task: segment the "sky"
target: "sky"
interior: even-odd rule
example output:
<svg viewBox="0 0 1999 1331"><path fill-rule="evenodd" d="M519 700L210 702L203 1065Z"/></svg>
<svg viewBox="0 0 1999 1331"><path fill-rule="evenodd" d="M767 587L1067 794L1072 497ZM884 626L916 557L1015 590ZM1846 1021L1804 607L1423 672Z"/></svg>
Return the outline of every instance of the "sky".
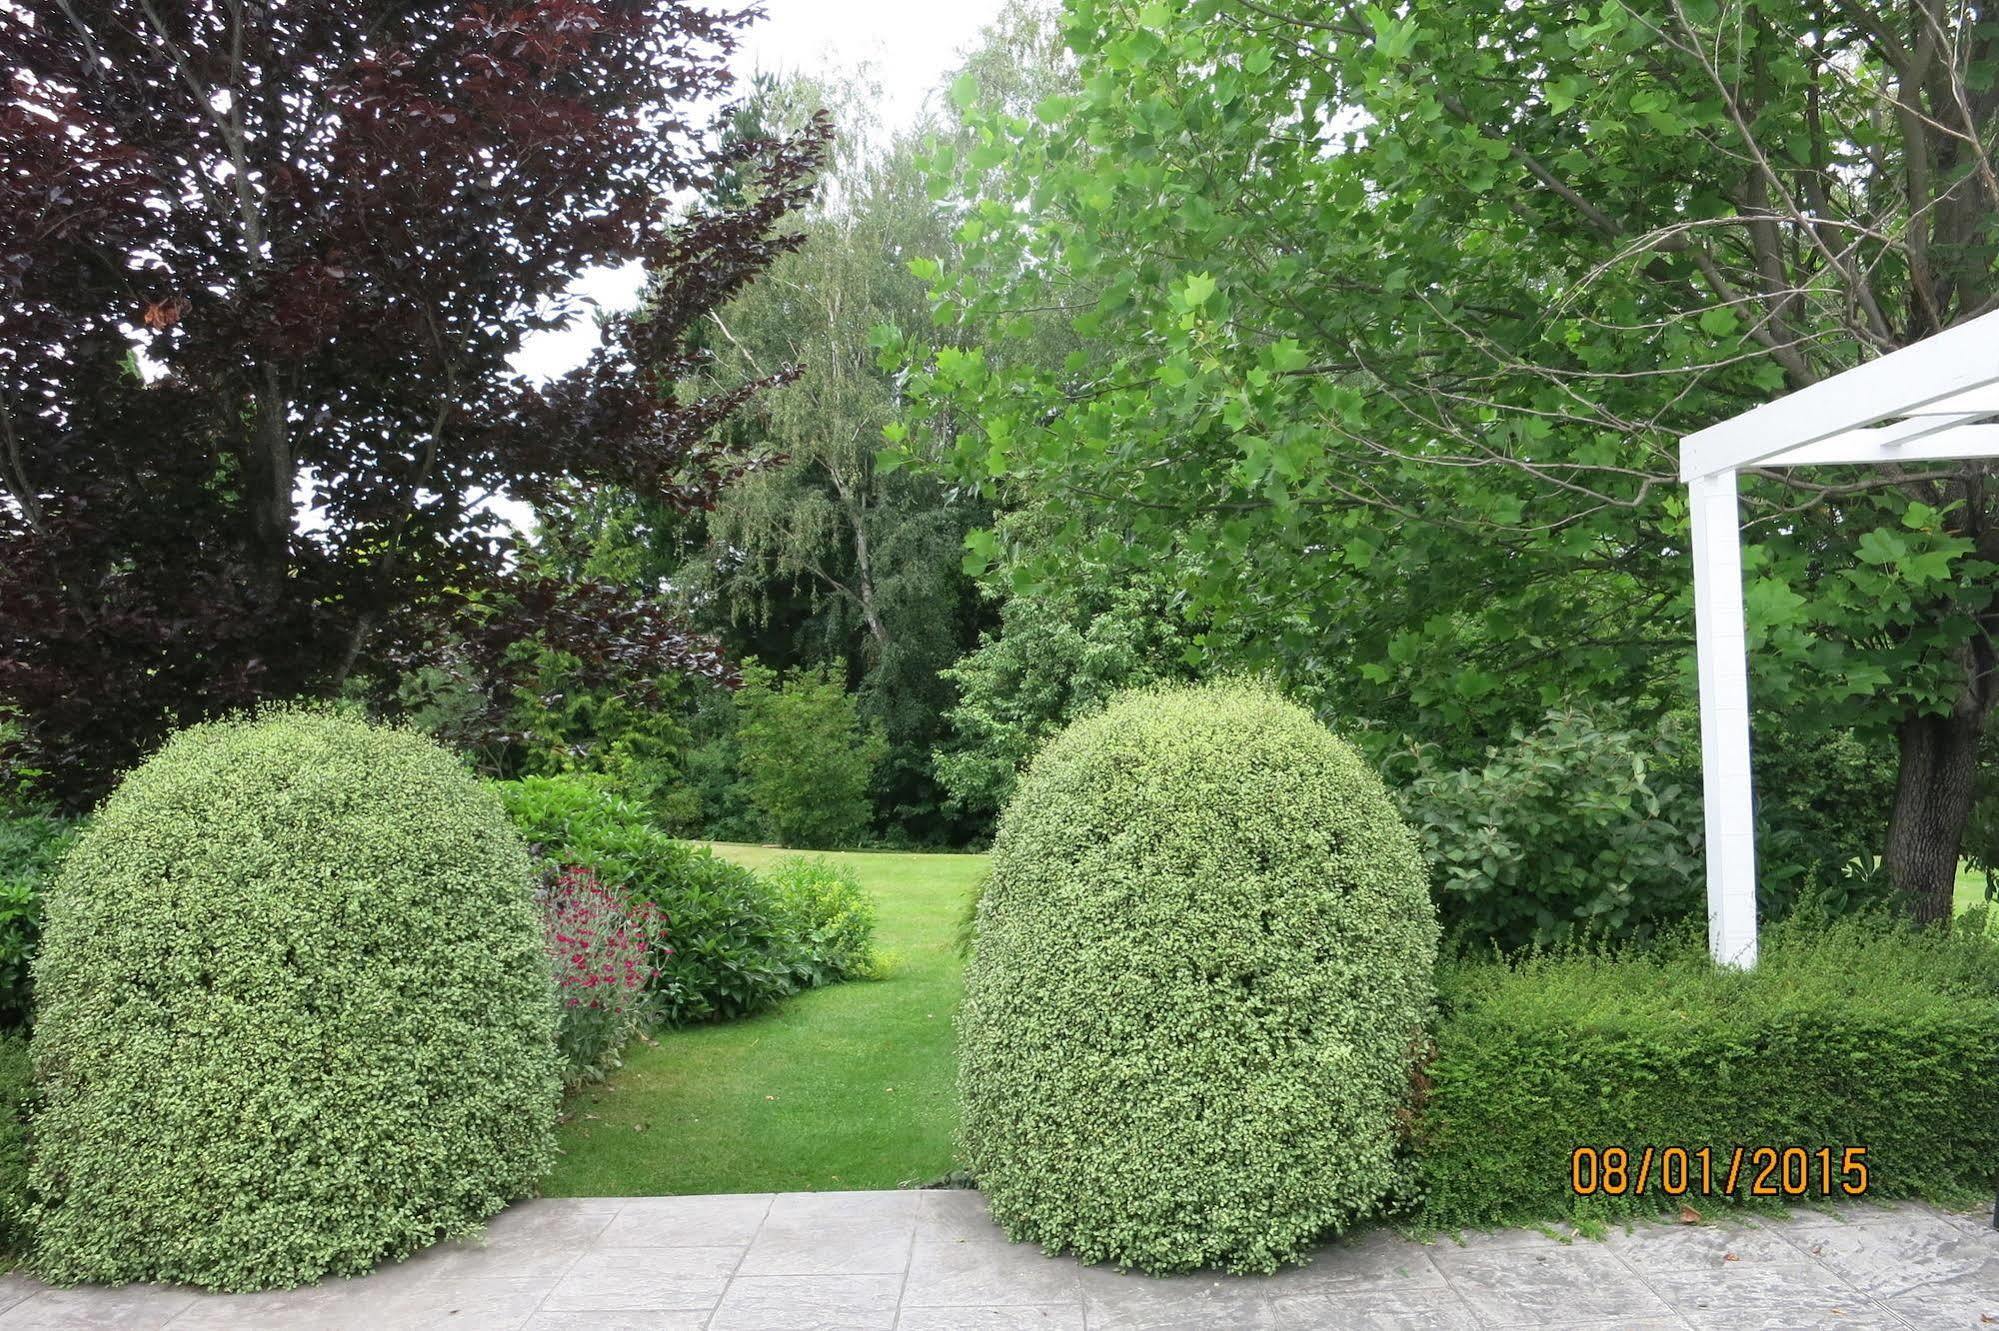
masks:
<svg viewBox="0 0 1999 1331"><path fill-rule="evenodd" d="M878 111L886 133L913 123L960 53L999 12L1002 0L761 0L767 17L748 28L734 61L739 80L759 71L783 75L869 66L869 77L882 88ZM580 365L599 341L592 319L586 313L563 330L531 335L511 362L516 370L532 378L547 378ZM574 289L606 310L629 309L638 296L643 277L636 264L624 268L592 270Z"/></svg>

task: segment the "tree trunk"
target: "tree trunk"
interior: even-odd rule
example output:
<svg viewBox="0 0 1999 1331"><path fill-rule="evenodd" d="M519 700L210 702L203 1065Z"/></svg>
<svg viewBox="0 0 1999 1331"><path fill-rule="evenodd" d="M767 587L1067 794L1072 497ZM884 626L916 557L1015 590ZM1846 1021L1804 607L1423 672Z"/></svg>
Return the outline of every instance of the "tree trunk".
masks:
<svg viewBox="0 0 1999 1331"><path fill-rule="evenodd" d="M1900 765L1884 863L1913 918L1922 925L1950 919L1953 913L1953 896L1962 840L1972 807L1980 736L1987 708L1981 689L1969 686L1948 715L1910 715L1898 727Z"/></svg>
<svg viewBox="0 0 1999 1331"><path fill-rule="evenodd" d="M284 598L289 571L293 515L293 491L296 479L286 420L289 408L274 368L264 367L255 396L250 435L244 451L244 489L249 521L249 546L256 588L266 614L275 614Z"/></svg>

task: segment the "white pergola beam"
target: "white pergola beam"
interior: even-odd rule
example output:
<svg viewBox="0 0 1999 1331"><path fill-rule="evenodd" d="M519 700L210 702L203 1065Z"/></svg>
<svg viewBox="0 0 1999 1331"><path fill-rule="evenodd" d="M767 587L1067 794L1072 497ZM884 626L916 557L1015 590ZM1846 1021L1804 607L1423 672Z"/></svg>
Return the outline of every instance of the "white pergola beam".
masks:
<svg viewBox="0 0 1999 1331"><path fill-rule="evenodd" d="M1753 968L1757 954L1755 831L1737 474L1746 468L1999 458L1999 424L1982 423L1999 415L1999 312L1993 312L1701 431L1681 441L1681 477L1688 485L1694 575L1710 948L1717 964Z"/></svg>
<svg viewBox="0 0 1999 1331"><path fill-rule="evenodd" d="M1707 899L1711 956L1721 965L1753 969L1757 955L1756 881L1745 619L1741 568L1737 476L1733 470L1697 477L1689 486L1694 564L1698 674L1702 748Z"/></svg>
<svg viewBox="0 0 1999 1331"><path fill-rule="evenodd" d="M1954 460L1999 456L1999 425L1976 424L1977 416L1915 417L1892 425L1851 431L1773 455L1757 465L1764 467L1787 467L1805 465L1888 463Z"/></svg>
<svg viewBox="0 0 1999 1331"><path fill-rule="evenodd" d="M1947 399L1999 384L1999 311L1995 311L1738 415L1685 438L1681 451L1682 480L1758 465L1774 455L1878 422L1913 415Z"/></svg>

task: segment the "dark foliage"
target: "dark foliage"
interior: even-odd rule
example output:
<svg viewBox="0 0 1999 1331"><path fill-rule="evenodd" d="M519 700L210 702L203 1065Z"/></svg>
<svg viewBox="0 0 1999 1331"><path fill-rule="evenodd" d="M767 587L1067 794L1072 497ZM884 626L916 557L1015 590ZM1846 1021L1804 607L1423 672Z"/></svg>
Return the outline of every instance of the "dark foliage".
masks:
<svg viewBox="0 0 1999 1331"><path fill-rule="evenodd" d="M674 392L701 360L696 324L795 242L778 224L805 200L828 133L822 118L791 139L719 142L687 110L727 92L725 60L750 12L721 15L675 0L532 0L497 7L457 0L317 0L286 5L27 0L0 13L0 469L0 690L23 724L5 759L44 769L54 794L86 801L174 726L266 697L331 692L356 673L386 675L468 628L503 646L539 615L588 661L721 673L718 657L647 608L516 583L484 498L499 492L535 502L565 481L617 484L675 506L700 506L741 464L713 439L726 416L783 373L690 401ZM539 387L507 368L524 335L577 313L567 288L584 268L637 261L653 275L645 316L609 320L602 349L576 371ZM730 180L731 206L686 216L673 200Z"/></svg>

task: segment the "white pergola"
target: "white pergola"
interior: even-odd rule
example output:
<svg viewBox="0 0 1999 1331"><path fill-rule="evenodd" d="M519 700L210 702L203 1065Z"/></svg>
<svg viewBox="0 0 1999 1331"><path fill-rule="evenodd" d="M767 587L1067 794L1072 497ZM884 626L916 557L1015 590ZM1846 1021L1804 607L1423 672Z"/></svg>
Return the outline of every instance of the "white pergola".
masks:
<svg viewBox="0 0 1999 1331"><path fill-rule="evenodd" d="M1688 436L1681 441L1680 473L1689 490L1694 568L1710 948L1718 964L1753 968L1757 956L1756 879L1748 691L1737 478L1741 469L1999 457L1999 410L1999 313L1995 311Z"/></svg>

